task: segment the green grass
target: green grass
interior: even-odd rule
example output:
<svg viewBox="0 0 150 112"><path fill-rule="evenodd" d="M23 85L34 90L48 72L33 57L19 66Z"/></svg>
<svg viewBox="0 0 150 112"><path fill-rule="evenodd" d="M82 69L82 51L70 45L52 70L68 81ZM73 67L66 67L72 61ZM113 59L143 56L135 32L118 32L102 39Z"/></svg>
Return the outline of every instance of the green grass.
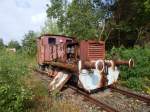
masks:
<svg viewBox="0 0 150 112"><path fill-rule="evenodd" d="M65 100L61 100L60 95L56 94L52 94L51 97L48 93L47 86L44 81L39 78L38 74L34 73L33 73L28 76L24 77L24 81L26 86L32 90L32 94L33 94L32 100L27 104L29 108L25 111L28 112L79 112L79 108L76 106L71 102Z"/></svg>
<svg viewBox="0 0 150 112"><path fill-rule="evenodd" d="M4 50L6 49L0 51L0 112L79 112L79 109L71 103L67 101L57 100L55 100L59 97L55 95L53 95L50 97L48 93L47 87L44 83L32 70L32 68L36 66L36 61L35 57L31 57L27 55L24 53L19 52L15 53L11 52L8 52Z"/></svg>
<svg viewBox="0 0 150 112"><path fill-rule="evenodd" d="M24 86L20 80L20 78L24 76L29 73L28 64L27 60L23 55L19 55L16 53L6 52L8 51L2 50L4 51L0 51L0 108L1 106L0 111L3 112L20 112L24 111L25 107L25 103L32 98L32 94L30 90Z"/></svg>

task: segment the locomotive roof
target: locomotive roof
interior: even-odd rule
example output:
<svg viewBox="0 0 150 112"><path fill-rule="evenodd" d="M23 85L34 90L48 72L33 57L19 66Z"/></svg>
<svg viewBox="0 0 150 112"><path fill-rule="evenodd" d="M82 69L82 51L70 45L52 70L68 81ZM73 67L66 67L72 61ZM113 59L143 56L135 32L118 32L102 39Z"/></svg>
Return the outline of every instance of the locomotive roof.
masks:
<svg viewBox="0 0 150 112"><path fill-rule="evenodd" d="M48 36L57 36L59 39L59 37L63 37L71 39L74 39L76 37L72 37L63 35L51 34L44 34L40 36L37 38L41 39L41 37Z"/></svg>

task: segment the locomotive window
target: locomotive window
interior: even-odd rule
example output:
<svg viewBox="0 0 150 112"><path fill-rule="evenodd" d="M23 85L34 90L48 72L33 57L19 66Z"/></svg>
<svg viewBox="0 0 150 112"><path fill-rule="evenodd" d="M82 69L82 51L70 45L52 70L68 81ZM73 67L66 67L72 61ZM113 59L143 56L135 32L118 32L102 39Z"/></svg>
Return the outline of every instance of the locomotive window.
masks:
<svg viewBox="0 0 150 112"><path fill-rule="evenodd" d="M66 40L66 43L71 43L73 41L71 40Z"/></svg>
<svg viewBox="0 0 150 112"><path fill-rule="evenodd" d="M56 44L56 38L48 38L48 43L51 44Z"/></svg>

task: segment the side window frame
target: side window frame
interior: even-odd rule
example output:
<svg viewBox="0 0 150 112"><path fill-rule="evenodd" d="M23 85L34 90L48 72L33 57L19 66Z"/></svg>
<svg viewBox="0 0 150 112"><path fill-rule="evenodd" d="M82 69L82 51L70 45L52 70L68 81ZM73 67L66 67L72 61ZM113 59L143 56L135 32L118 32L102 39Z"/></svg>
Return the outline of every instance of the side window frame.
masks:
<svg viewBox="0 0 150 112"><path fill-rule="evenodd" d="M56 38L53 38L49 37L48 39L48 43L49 45L52 44L52 45L56 44Z"/></svg>

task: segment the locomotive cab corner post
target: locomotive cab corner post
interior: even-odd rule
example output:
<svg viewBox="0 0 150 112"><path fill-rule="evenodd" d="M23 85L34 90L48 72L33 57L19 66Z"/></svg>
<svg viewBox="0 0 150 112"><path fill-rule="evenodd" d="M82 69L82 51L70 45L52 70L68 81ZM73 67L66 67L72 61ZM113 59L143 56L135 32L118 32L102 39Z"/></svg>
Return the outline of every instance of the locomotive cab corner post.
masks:
<svg viewBox="0 0 150 112"><path fill-rule="evenodd" d="M134 62L131 58L129 61L111 60L109 60L105 59L105 42L101 41L87 40L82 40L78 42L74 39L71 37L60 35L45 34L45 35L40 36L37 40L37 61L40 66L43 70L46 70L49 74L50 77L54 77L53 81L49 84L49 87L50 91L56 90L60 90L67 81L71 79L74 83L79 84L81 85L83 89L90 92L90 91L104 87L114 84L117 80L119 76L119 71L118 66L121 65L127 65L130 67L134 66Z"/></svg>

